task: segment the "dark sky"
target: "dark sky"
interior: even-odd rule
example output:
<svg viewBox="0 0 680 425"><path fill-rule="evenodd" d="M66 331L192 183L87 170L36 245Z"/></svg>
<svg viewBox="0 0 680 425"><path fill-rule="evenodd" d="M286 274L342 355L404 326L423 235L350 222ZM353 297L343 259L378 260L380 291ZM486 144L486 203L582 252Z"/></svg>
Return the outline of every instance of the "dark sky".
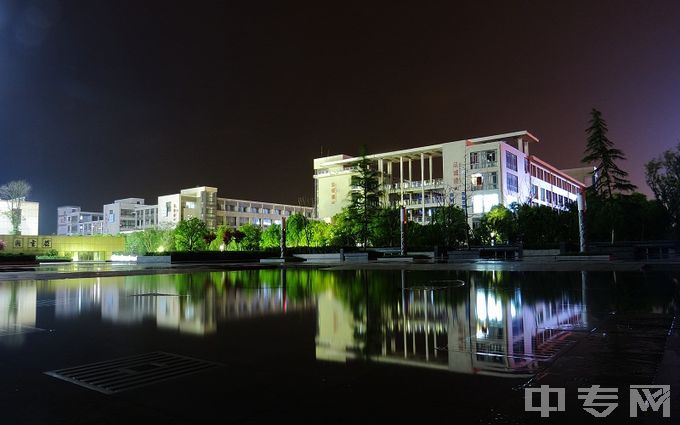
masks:
<svg viewBox="0 0 680 425"><path fill-rule="evenodd" d="M362 143L373 153L527 128L542 140L532 152L560 167L580 166L589 111L596 106L608 121L611 138L630 158L623 166L645 193L643 163L679 142L680 127L680 1L565 1L450 2L442 7L413 2L183 1L0 1L0 182L23 178L34 184L32 199L41 202L41 233L56 231L56 206L73 203L95 211L114 199L135 196L154 204L157 195L196 185L217 185L222 196L296 203L299 196L313 196L312 159L322 152L355 154Z"/></svg>

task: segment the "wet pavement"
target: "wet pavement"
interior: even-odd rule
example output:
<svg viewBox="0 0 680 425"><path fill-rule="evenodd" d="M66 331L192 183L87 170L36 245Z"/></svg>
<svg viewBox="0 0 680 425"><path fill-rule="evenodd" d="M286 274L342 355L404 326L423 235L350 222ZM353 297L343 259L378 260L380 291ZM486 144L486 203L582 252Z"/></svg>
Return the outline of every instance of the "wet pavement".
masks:
<svg viewBox="0 0 680 425"><path fill-rule="evenodd" d="M0 281L0 409L3 424L95 424L320 423L454 422L485 423L567 423L596 420L583 410L578 389L595 385L618 388L620 405L600 423L671 423L658 412L646 411L633 420L629 416L629 386L677 382L678 351L676 317L680 302L676 271L572 272L555 273L510 271L334 270L289 268L34 280ZM543 386L566 388L566 409L542 419L539 412L525 412L525 389Z"/></svg>

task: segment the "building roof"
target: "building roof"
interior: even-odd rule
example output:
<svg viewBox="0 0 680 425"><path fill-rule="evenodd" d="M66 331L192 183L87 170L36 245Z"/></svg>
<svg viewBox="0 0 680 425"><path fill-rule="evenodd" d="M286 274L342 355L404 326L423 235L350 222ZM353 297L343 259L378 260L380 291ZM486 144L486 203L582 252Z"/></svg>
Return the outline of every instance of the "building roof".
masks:
<svg viewBox="0 0 680 425"><path fill-rule="evenodd" d="M524 130L482 137L465 139L424 146L368 155L366 157L369 159L389 159L395 161L400 159L407 160L420 159L421 154L431 155L434 157L438 157L442 155L442 149L445 144L462 142L475 143L481 143L509 138L527 136L534 142L540 141L528 131ZM354 163L361 158L342 154L345 159L332 160L319 165L326 166L349 164ZM330 158L338 157L337 156L329 157Z"/></svg>
<svg viewBox="0 0 680 425"><path fill-rule="evenodd" d="M533 155L529 155L529 161L534 162L556 174L572 183L577 185L582 188L588 187L582 182L569 175L546 162L537 157Z"/></svg>

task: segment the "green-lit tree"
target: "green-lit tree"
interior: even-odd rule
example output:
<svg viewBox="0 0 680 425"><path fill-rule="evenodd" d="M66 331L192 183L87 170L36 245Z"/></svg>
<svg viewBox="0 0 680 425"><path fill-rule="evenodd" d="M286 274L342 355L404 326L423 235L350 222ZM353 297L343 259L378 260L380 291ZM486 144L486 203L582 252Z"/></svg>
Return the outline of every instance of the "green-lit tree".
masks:
<svg viewBox="0 0 680 425"><path fill-rule="evenodd" d="M674 232L676 237L680 235L680 143L675 150L667 150L659 157L647 163L645 168L647 183L652 190L657 200L664 208L670 218Z"/></svg>
<svg viewBox="0 0 680 425"><path fill-rule="evenodd" d="M344 247L356 246L357 240L356 226L346 208L341 212L333 216L331 224L331 244L338 247L346 246Z"/></svg>
<svg viewBox="0 0 680 425"><path fill-rule="evenodd" d="M362 147L361 158L356 165L356 173L352 175L351 181L350 202L347 208L348 218L356 227L357 240L366 248L370 237L370 228L371 222L380 209L380 201L383 195L383 191L380 185L380 172L372 167L371 161L367 158L365 148Z"/></svg>
<svg viewBox="0 0 680 425"><path fill-rule="evenodd" d="M0 199L6 201L8 205L8 210L6 213L10 221L12 228L12 234L17 235L21 235L22 210L21 206L26 197L30 194L31 189L31 185L22 179L17 181L12 181L0 186Z"/></svg>
<svg viewBox="0 0 680 425"><path fill-rule="evenodd" d="M309 230L311 234L310 242L310 246L317 247L322 247L331 245L332 239L332 228L331 224L326 222L322 221L311 220L309 226Z"/></svg>
<svg viewBox="0 0 680 425"><path fill-rule="evenodd" d="M201 220L195 217L188 220L184 220L180 221L175 230L175 244L177 249L181 251L196 251L203 250L207 248L205 237L209 232L205 223Z"/></svg>
<svg viewBox="0 0 680 425"><path fill-rule="evenodd" d="M516 220L511 210L500 204L495 206L487 213L482 218L479 226L475 231L475 236L479 243L490 243L491 241L504 242L504 243L513 242L516 237Z"/></svg>
<svg viewBox="0 0 680 425"><path fill-rule="evenodd" d="M246 251L256 251L260 249L260 242L262 230L259 226L249 223L241 226L239 230L243 235L242 240L238 244L240 249Z"/></svg>
<svg viewBox="0 0 680 425"><path fill-rule="evenodd" d="M301 213L294 213L286 221L286 245L290 247L303 246L309 246L310 242L310 236L308 233L309 219Z"/></svg>
<svg viewBox="0 0 680 425"><path fill-rule="evenodd" d="M591 115L590 126L586 129L587 137L587 141L585 153L582 162L595 165L598 176L593 186L593 190L600 195L610 198L617 192L629 192L635 190L636 186L627 179L628 173L620 168L615 162L626 159L624 153L619 149L615 148L613 142L607 137L608 127L600 111L592 108Z"/></svg>
<svg viewBox="0 0 680 425"><path fill-rule="evenodd" d="M155 252L161 250L167 250L163 245L164 240L166 240L166 231L157 229L145 229L145 230L133 232L125 235L125 240L126 252L141 255L151 252Z"/></svg>
<svg viewBox="0 0 680 425"><path fill-rule="evenodd" d="M265 229L261 234L261 238L260 247L263 249L272 248L276 248L280 246L280 240L281 236L280 234L281 230L281 226L277 224L273 224Z"/></svg>

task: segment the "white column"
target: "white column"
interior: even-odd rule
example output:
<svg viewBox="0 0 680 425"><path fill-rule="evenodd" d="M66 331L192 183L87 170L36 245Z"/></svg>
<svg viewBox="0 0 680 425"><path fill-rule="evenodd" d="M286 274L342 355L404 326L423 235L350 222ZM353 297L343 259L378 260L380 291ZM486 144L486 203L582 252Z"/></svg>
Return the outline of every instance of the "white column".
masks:
<svg viewBox="0 0 680 425"><path fill-rule="evenodd" d="M424 166L425 163L424 158L424 153L421 153L421 209L421 214L422 212L421 223L425 225L425 184L424 186L425 181L425 177Z"/></svg>
<svg viewBox="0 0 680 425"><path fill-rule="evenodd" d="M404 200L404 192L403 187L404 183L403 174L403 157L400 156L399 160L400 164L400 200L401 206L403 206Z"/></svg>
<svg viewBox="0 0 680 425"><path fill-rule="evenodd" d="M579 190L577 197L578 223L579 221L579 239L580 253L585 253L587 249L586 228L585 214L586 208L585 198L583 190Z"/></svg>
<svg viewBox="0 0 680 425"><path fill-rule="evenodd" d="M429 156L429 179L432 184L433 178L433 158L431 154Z"/></svg>

